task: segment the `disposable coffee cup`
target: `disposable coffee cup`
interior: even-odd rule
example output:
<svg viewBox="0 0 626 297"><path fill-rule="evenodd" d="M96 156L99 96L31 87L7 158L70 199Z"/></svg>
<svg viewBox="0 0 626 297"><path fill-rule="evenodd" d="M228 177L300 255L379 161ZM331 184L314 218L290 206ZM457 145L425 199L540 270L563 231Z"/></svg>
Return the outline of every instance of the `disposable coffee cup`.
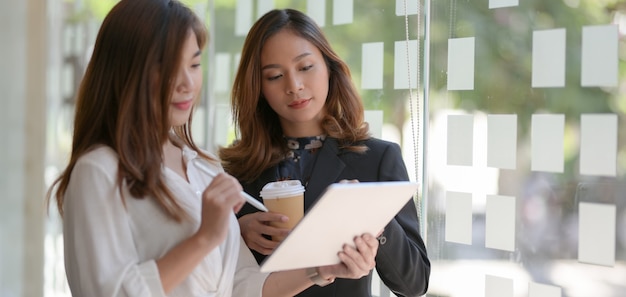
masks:
<svg viewBox="0 0 626 297"><path fill-rule="evenodd" d="M270 212L280 213L288 217L290 219L286 222L271 222L270 225L279 228L292 229L300 220L304 214L304 188L299 180L286 180L284 181L272 182L265 185L262 189L260 193L264 203ZM272 240L280 242L285 238L282 236L272 236Z"/></svg>

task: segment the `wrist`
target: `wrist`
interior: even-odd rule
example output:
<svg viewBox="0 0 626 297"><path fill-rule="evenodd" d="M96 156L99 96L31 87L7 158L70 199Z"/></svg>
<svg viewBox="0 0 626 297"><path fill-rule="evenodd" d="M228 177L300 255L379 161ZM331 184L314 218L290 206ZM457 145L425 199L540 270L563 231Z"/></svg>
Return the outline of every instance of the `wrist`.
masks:
<svg viewBox="0 0 626 297"><path fill-rule="evenodd" d="M323 276L320 272L319 267L311 267L306 269L306 274L311 281L315 284L321 287L323 287L334 282L335 278L334 276L330 275L331 276L325 275Z"/></svg>
<svg viewBox="0 0 626 297"><path fill-rule="evenodd" d="M217 244L214 237L208 236L199 232L190 237L190 239L198 249L208 251L212 250Z"/></svg>

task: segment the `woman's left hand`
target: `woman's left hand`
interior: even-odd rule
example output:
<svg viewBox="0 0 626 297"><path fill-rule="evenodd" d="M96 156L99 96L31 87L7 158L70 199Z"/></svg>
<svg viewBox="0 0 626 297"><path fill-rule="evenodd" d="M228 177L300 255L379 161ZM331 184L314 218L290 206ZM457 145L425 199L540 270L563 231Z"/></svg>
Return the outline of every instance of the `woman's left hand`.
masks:
<svg viewBox="0 0 626 297"><path fill-rule="evenodd" d="M378 240L372 235L368 233L357 237L354 240L354 246L345 244L342 250L337 254L342 262L342 263L334 265L319 267L320 276L326 279L338 278L359 279L369 274L372 269L376 266L375 257L376 256L379 244Z"/></svg>

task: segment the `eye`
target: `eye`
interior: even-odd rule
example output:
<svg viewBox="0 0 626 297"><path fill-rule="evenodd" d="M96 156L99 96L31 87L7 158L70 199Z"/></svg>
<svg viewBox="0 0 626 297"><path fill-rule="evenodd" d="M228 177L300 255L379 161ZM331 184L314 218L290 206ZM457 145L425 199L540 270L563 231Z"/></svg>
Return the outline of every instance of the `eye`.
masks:
<svg viewBox="0 0 626 297"><path fill-rule="evenodd" d="M278 74L280 75L271 76L267 78L267 80L272 81L279 79L281 76L282 78L282 74Z"/></svg>
<svg viewBox="0 0 626 297"><path fill-rule="evenodd" d="M313 69L313 65L307 65L309 66L305 66L301 68L301 71L307 71L311 69L312 67Z"/></svg>
<svg viewBox="0 0 626 297"><path fill-rule="evenodd" d="M197 64L192 64L191 67L194 68L198 68L202 65L199 63L195 63Z"/></svg>

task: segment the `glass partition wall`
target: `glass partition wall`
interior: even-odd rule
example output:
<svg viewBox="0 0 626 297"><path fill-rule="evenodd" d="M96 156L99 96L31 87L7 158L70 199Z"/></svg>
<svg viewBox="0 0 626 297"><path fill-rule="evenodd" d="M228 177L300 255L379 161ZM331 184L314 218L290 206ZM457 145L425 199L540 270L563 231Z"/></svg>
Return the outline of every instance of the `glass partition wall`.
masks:
<svg viewBox="0 0 626 297"><path fill-rule="evenodd" d="M186 0L206 21L211 35L204 66L206 80L202 104L195 117L195 137L201 145L212 151L235 140L229 111L229 93L244 37L254 20L272 8L297 8L316 19L341 57L348 62L366 107L366 116L374 136L401 143L411 179L424 183L415 200L422 216L422 226L433 268L428 296L548 296L626 296L626 223L624 170L625 166L623 116L626 106L622 91L625 77L623 72L625 16L624 1L608 0L483 0L479 1L437 0ZM70 140L73 97L101 20L116 1L49 1L50 43L48 90L48 136L46 177L53 177L66 162ZM63 271L62 242L57 215L52 211L46 227L45 254L45 296L69 296ZM392 296L379 282L372 283L375 296Z"/></svg>
<svg viewBox="0 0 626 297"><path fill-rule="evenodd" d="M428 46L428 101L427 178L428 248L433 264L429 296L475 296L500 297L515 296L546 297L569 296L626 296L626 184L624 178L626 159L624 75L625 2L589 0L500 0L468 1L429 1Z"/></svg>

